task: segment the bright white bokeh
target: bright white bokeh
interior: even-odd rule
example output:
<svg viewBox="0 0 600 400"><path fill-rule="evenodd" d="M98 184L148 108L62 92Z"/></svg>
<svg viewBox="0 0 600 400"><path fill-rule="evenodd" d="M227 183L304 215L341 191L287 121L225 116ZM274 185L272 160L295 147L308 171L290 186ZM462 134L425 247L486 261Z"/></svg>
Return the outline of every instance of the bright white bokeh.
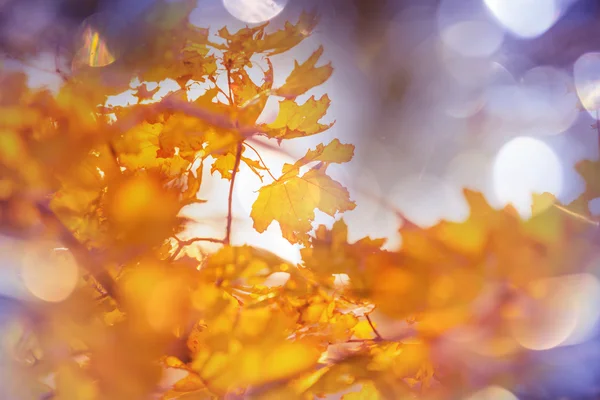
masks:
<svg viewBox="0 0 600 400"><path fill-rule="evenodd" d="M516 137L505 144L496 155L493 168L493 182L495 195L502 204L512 204L522 216L527 217L531 215L532 194L536 193L540 194L546 192L559 196L563 188L563 170L560 160L553 150L541 140L529 137Z"/></svg>
<svg viewBox="0 0 600 400"><path fill-rule="evenodd" d="M223 0L224 6L231 15L240 21L252 24L265 22L270 20L278 15L283 11L289 0Z"/></svg>
<svg viewBox="0 0 600 400"><path fill-rule="evenodd" d="M596 52L582 54L574 64L573 69L574 82L579 99L587 111L595 118L598 109L600 109L600 53Z"/></svg>
<svg viewBox="0 0 600 400"><path fill-rule="evenodd" d="M527 38L534 38L540 36L553 26L560 15L560 10L555 1L556 0L484 0L485 4L497 20L510 32L520 37Z"/></svg>
<svg viewBox="0 0 600 400"><path fill-rule="evenodd" d="M33 296L43 301L50 302L60 302L68 298L75 289L79 276L78 266L71 252L67 248L56 247L59 243L47 241L26 243L21 266L21 277L25 286Z"/></svg>
<svg viewBox="0 0 600 400"><path fill-rule="evenodd" d="M513 393L499 386L489 386L467 397L465 400L519 400Z"/></svg>

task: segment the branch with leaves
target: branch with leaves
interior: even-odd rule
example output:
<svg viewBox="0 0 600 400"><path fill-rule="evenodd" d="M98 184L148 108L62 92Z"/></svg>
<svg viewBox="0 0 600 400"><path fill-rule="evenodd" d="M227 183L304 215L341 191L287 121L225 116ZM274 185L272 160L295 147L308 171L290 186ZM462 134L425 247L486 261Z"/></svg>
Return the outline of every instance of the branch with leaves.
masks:
<svg viewBox="0 0 600 400"><path fill-rule="evenodd" d="M329 79L333 72L332 63L321 63L325 48L319 47L303 62L296 61L284 84L274 88L272 56L289 51L309 36L319 21L315 13L306 13L275 31L267 23L230 33L225 27L212 34L187 22L196 2L185 0L176 2L160 1L145 21L146 45L129 49L107 67L77 66L57 95L28 89L24 74L0 72L7 96L0 95L0 118L1 229L32 241L44 236L60 239L74 254L82 271L67 299L56 304L35 303L46 317L32 328L24 352L35 355L44 371L15 361L19 377L7 390L6 398L129 399L149 398L158 388L162 369L180 369L186 376L161 392L162 399L189 398L305 399L344 393L345 400L403 398L444 399L461 397L472 390L463 358L475 350L505 343L503 362L523 368L523 352L508 329L549 298L535 286L548 277L566 274L589 261L598 250L590 232L598 226L588 209L589 201L600 196L594 182L599 170L599 162L584 162L577 168L588 184L585 194L570 204L561 204L548 193L533 197L534 217L525 221L510 207L494 210L479 193L464 191L471 213L463 223L443 221L427 229L417 226L384 199L374 199L400 217L401 249L386 249L385 240L366 237L350 243L347 226L339 215L356 207L348 189L328 175L330 165L351 162L355 146L336 140L310 148L303 157L277 171L268 168L255 143L280 152L280 142L320 134L334 124L321 122L331 104L328 95L297 100ZM260 177L266 171L273 181L261 187L249 216L258 234L277 223L286 241L301 245L301 263L297 265L261 248L233 245L233 194L242 164ZM199 237L180 239L193 221L180 215L184 206L204 207L198 195L206 182L205 166L229 183L223 238ZM140 103L125 107L97 106L126 89L133 77L144 83L173 79L181 88L154 103L149 101L157 92L144 84L135 91ZM460 328L473 332L472 348L447 353L448 338ZM278 99L278 113L272 123L258 123L270 97ZM330 228L314 225L316 209L338 220ZM207 242L219 248L196 255L187 249ZM475 306L485 294L494 293L483 312ZM191 86L204 88L200 97L190 99ZM85 354L85 362L73 362L70 354ZM54 378L52 388L46 385L49 372Z"/></svg>

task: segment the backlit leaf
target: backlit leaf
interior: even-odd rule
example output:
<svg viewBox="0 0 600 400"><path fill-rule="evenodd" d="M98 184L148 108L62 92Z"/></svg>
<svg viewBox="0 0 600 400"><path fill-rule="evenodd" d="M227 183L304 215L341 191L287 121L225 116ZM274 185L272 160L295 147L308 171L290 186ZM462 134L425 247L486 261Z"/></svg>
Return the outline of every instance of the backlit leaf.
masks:
<svg viewBox="0 0 600 400"><path fill-rule="evenodd" d="M274 92L275 94L289 99L294 98L305 93L312 88L325 82L333 74L333 69L330 63L320 67L314 67L323 53L323 46L313 53L303 64L299 64L296 60L294 68L284 84Z"/></svg>

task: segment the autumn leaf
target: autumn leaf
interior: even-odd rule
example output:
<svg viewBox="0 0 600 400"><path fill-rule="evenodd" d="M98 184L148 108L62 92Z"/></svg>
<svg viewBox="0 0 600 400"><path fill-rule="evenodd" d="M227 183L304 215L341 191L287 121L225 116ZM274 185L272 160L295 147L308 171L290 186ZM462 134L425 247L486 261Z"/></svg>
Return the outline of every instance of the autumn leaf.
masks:
<svg viewBox="0 0 600 400"><path fill-rule="evenodd" d="M144 83L137 87L134 93L135 96L137 97L139 102L144 101L150 100L157 93L160 88L161 87L157 85L154 89L150 90L148 88L147 83Z"/></svg>
<svg viewBox="0 0 600 400"><path fill-rule="evenodd" d="M346 394L342 397L342 400L383 400L383 399L375 386L371 383L364 383L358 392L353 392Z"/></svg>
<svg viewBox="0 0 600 400"><path fill-rule="evenodd" d="M264 109L273 84L273 66L267 58L268 69L264 74L263 81L261 86L256 85L252 80L245 69L242 68L230 73L231 79L231 87L234 102L239 106L239 112L238 119L242 125L254 125Z"/></svg>
<svg viewBox="0 0 600 400"><path fill-rule="evenodd" d="M306 155L297 161L294 165L284 164L282 171L284 180L286 176L298 175L300 167L304 166L312 162L321 162L327 165L333 163L341 164L350 161L354 154L354 146L350 144L343 144L337 139L333 139L328 145L318 144L314 150L309 150Z"/></svg>
<svg viewBox="0 0 600 400"><path fill-rule="evenodd" d="M310 241L311 246L301 249L301 253L304 265L329 285L333 284L334 274L347 274L355 286L364 278L360 267L370 255L381 252L381 246L385 243L385 239L376 239L364 238L352 244L347 242L348 228L344 220L340 219L334 223L331 231L322 225L318 227Z"/></svg>
<svg viewBox="0 0 600 400"><path fill-rule="evenodd" d="M272 123L264 125L267 130L266 134L270 137L281 140L314 135L323 132L333 126L333 123L327 124L318 123L325 115L330 104L330 100L327 95L323 95L319 100L312 96L301 105L292 100L284 100L279 103L280 109L276 119Z"/></svg>
<svg viewBox="0 0 600 400"><path fill-rule="evenodd" d="M596 198L600 196L600 187L598 182L600 182L600 161L583 160L576 165L576 170L582 177L586 183L586 189L584 194L588 201Z"/></svg>
<svg viewBox="0 0 600 400"><path fill-rule="evenodd" d="M299 64L296 60L294 68L284 84L273 93L276 95L281 96L287 99L292 99L305 93L312 88L325 82L333 74L333 69L330 63L320 67L314 67L323 53L323 48L321 45L303 64Z"/></svg>
<svg viewBox="0 0 600 400"><path fill-rule="evenodd" d="M301 176L291 172L288 167L284 166L283 175L280 179L260 189L258 198L253 205L251 215L254 221L254 228L259 232L264 232L273 221L278 221L281 227L283 236L292 243L308 243L308 233L312 228L311 224L315 215L313 211L317 208L333 217L338 212L342 212L354 209L355 205L350 199L347 189L326 174L327 163L311 169ZM329 149L338 148L340 142L332 142L327 147L308 152L306 156L315 160L319 159L318 153L329 155ZM338 159L332 158L326 159L335 162L344 162L348 159L347 144L340 153Z"/></svg>
<svg viewBox="0 0 600 400"><path fill-rule="evenodd" d="M171 389L162 395L161 400L213 400L217 399L217 396L210 392L205 383L195 373L189 373L188 375L175 383Z"/></svg>
<svg viewBox="0 0 600 400"><path fill-rule="evenodd" d="M295 25L286 21L284 28L269 34L265 34L261 39L257 41L255 51L264 52L271 56L285 52L296 46L312 33L319 20L316 11L309 12L303 11Z"/></svg>
<svg viewBox="0 0 600 400"><path fill-rule="evenodd" d="M228 336L223 336L223 332L207 330L205 336L205 347L195 354L192 366L205 381L210 381L212 389L222 393L237 388L242 388L252 385L260 385L294 376L309 370L315 365L320 354L308 341L294 341L286 339L294 324L292 319L272 307L241 310L237 322Z"/></svg>
<svg viewBox="0 0 600 400"><path fill-rule="evenodd" d="M249 246L235 247L227 246L210 256L201 272L202 276L210 281L218 283L219 286L252 286L263 283L271 274L276 272L287 271L291 268L290 264L283 259L265 250L253 248Z"/></svg>
<svg viewBox="0 0 600 400"><path fill-rule="evenodd" d="M189 22L197 1L158 1L118 36L114 62L102 67L76 65L69 72L57 71L65 79L57 93L29 88L26 74L0 71L0 230L20 240L55 239L75 256L79 266L73 276L51 277L73 281L74 287L63 302L30 301L23 305L18 327L4 335L2 352L11 356L3 370L10 379L0 390L6 398L110 399L125 400L162 396L163 400L232 398L307 400L324 396L347 399L457 398L473 389L472 382L501 382L506 386L525 377L527 349L515 339L515 323L537 318L531 310L557 296L546 282L581 272L597 255L597 220L590 214L589 202L600 195L597 180L598 162L584 161L577 168L587 186L582 196L566 205L547 192L532 195L532 217L522 219L513 207L493 208L481 193L464 190L468 214L462 221L440 221L427 228L417 225L382 198L381 206L398 215L397 248L384 247L386 240L368 236L350 241L354 228L338 216L357 207L346 188L326 173L332 164L351 162L356 148L337 139L311 147L301 159L284 164L279 175L249 142L260 134L270 148L285 140L316 135L334 125L322 122L331 104L328 94L308 97L333 74L333 64L320 62L326 50L322 45L303 62L297 61L279 89L272 86L280 65L272 58L297 46L314 31L319 20L315 12L303 12L299 19L274 30L268 22L237 30L199 28ZM230 195L223 203L224 214L199 219L208 179L225 179L229 194L240 188L239 165L245 165L258 176L269 175L249 213L256 231L263 234L276 220L285 239L301 248L299 265L266 249L234 242L240 225ZM139 81L134 105L108 105L131 87L132 78ZM280 97L274 122L257 124L271 96ZM471 376L471 352L487 366L484 380ZM314 226L316 209L337 219L330 227ZM18 258L9 239L4 248L11 264L34 268ZM199 232L216 221L224 221L215 238ZM160 379L165 369L182 374L167 385ZM497 373L490 361L499 361L503 371ZM175 90L158 99L175 81ZM45 283L43 267L36 286ZM92 39L104 43L103 31Z"/></svg>

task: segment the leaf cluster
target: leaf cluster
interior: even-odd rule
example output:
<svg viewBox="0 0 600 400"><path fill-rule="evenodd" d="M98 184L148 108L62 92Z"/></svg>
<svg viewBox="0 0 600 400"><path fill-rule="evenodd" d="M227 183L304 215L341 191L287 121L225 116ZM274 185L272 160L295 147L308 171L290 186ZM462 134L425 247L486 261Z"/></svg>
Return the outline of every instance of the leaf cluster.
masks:
<svg viewBox="0 0 600 400"><path fill-rule="evenodd" d="M50 237L61 240L76 257L81 272L75 289L67 300L55 304L33 302L31 316L18 320L11 332L12 370L17 377L5 391L15 398L96 399L143 399L155 394L164 371L177 372L181 378L158 393L162 399L304 399L346 393L343 399L454 398L468 389L468 368L457 367L461 358L443 353L448 335L464 327L478 332L477 346L508 362L518 361L521 350L508 329L528 307L549 297L536 283L543 278L565 274L589 261L597 248L589 233L598 227L588 211L588 202L600 194L594 187L599 163L584 162L579 168L589 185L582 197L566 207L547 194L534 197L534 217L524 222L512 208L493 209L478 192L464 191L472 214L461 223L443 221L425 230L402 217L400 250L385 250L385 240L366 237L350 244L345 222L339 218L331 228L313 226L317 209L333 217L356 208L347 189L327 174L328 166L351 161L355 146L335 140L311 149L293 164L285 164L281 171L271 171L251 145L259 137L277 142L319 134L332 126L321 122L329 106L329 97L297 99L330 78L334 68L321 60L324 49L320 46L304 63L297 62L283 85L274 88L272 56L292 49L310 34L319 21L315 13L303 13L297 22L271 32L266 24L242 29L232 34L224 27L212 38L207 30L188 24L194 1L162 2L147 16L143 30L147 36L146 44L119 55L112 64L102 68L78 65L57 95L28 89L24 74L0 72L0 226L3 233L35 241ZM286 240L301 245L302 262L297 266L263 249L231 245L231 195L241 164L269 182L260 189L250 215L259 234L277 221ZM180 216L183 207L204 202L196 196L202 187L205 167L230 183L229 205L222 238L178 238L190 221ZM105 107L106 97L121 92L134 77L147 83L172 78L180 88L156 102L146 84L137 89L138 104L125 107ZM258 123L269 98L278 99L279 112L272 123ZM216 243L220 250L209 254L186 251L203 242ZM382 330L373 316L399 323L400 328ZM189 98L190 87L199 83L206 89L198 98ZM488 294L487 307L474 307Z"/></svg>

